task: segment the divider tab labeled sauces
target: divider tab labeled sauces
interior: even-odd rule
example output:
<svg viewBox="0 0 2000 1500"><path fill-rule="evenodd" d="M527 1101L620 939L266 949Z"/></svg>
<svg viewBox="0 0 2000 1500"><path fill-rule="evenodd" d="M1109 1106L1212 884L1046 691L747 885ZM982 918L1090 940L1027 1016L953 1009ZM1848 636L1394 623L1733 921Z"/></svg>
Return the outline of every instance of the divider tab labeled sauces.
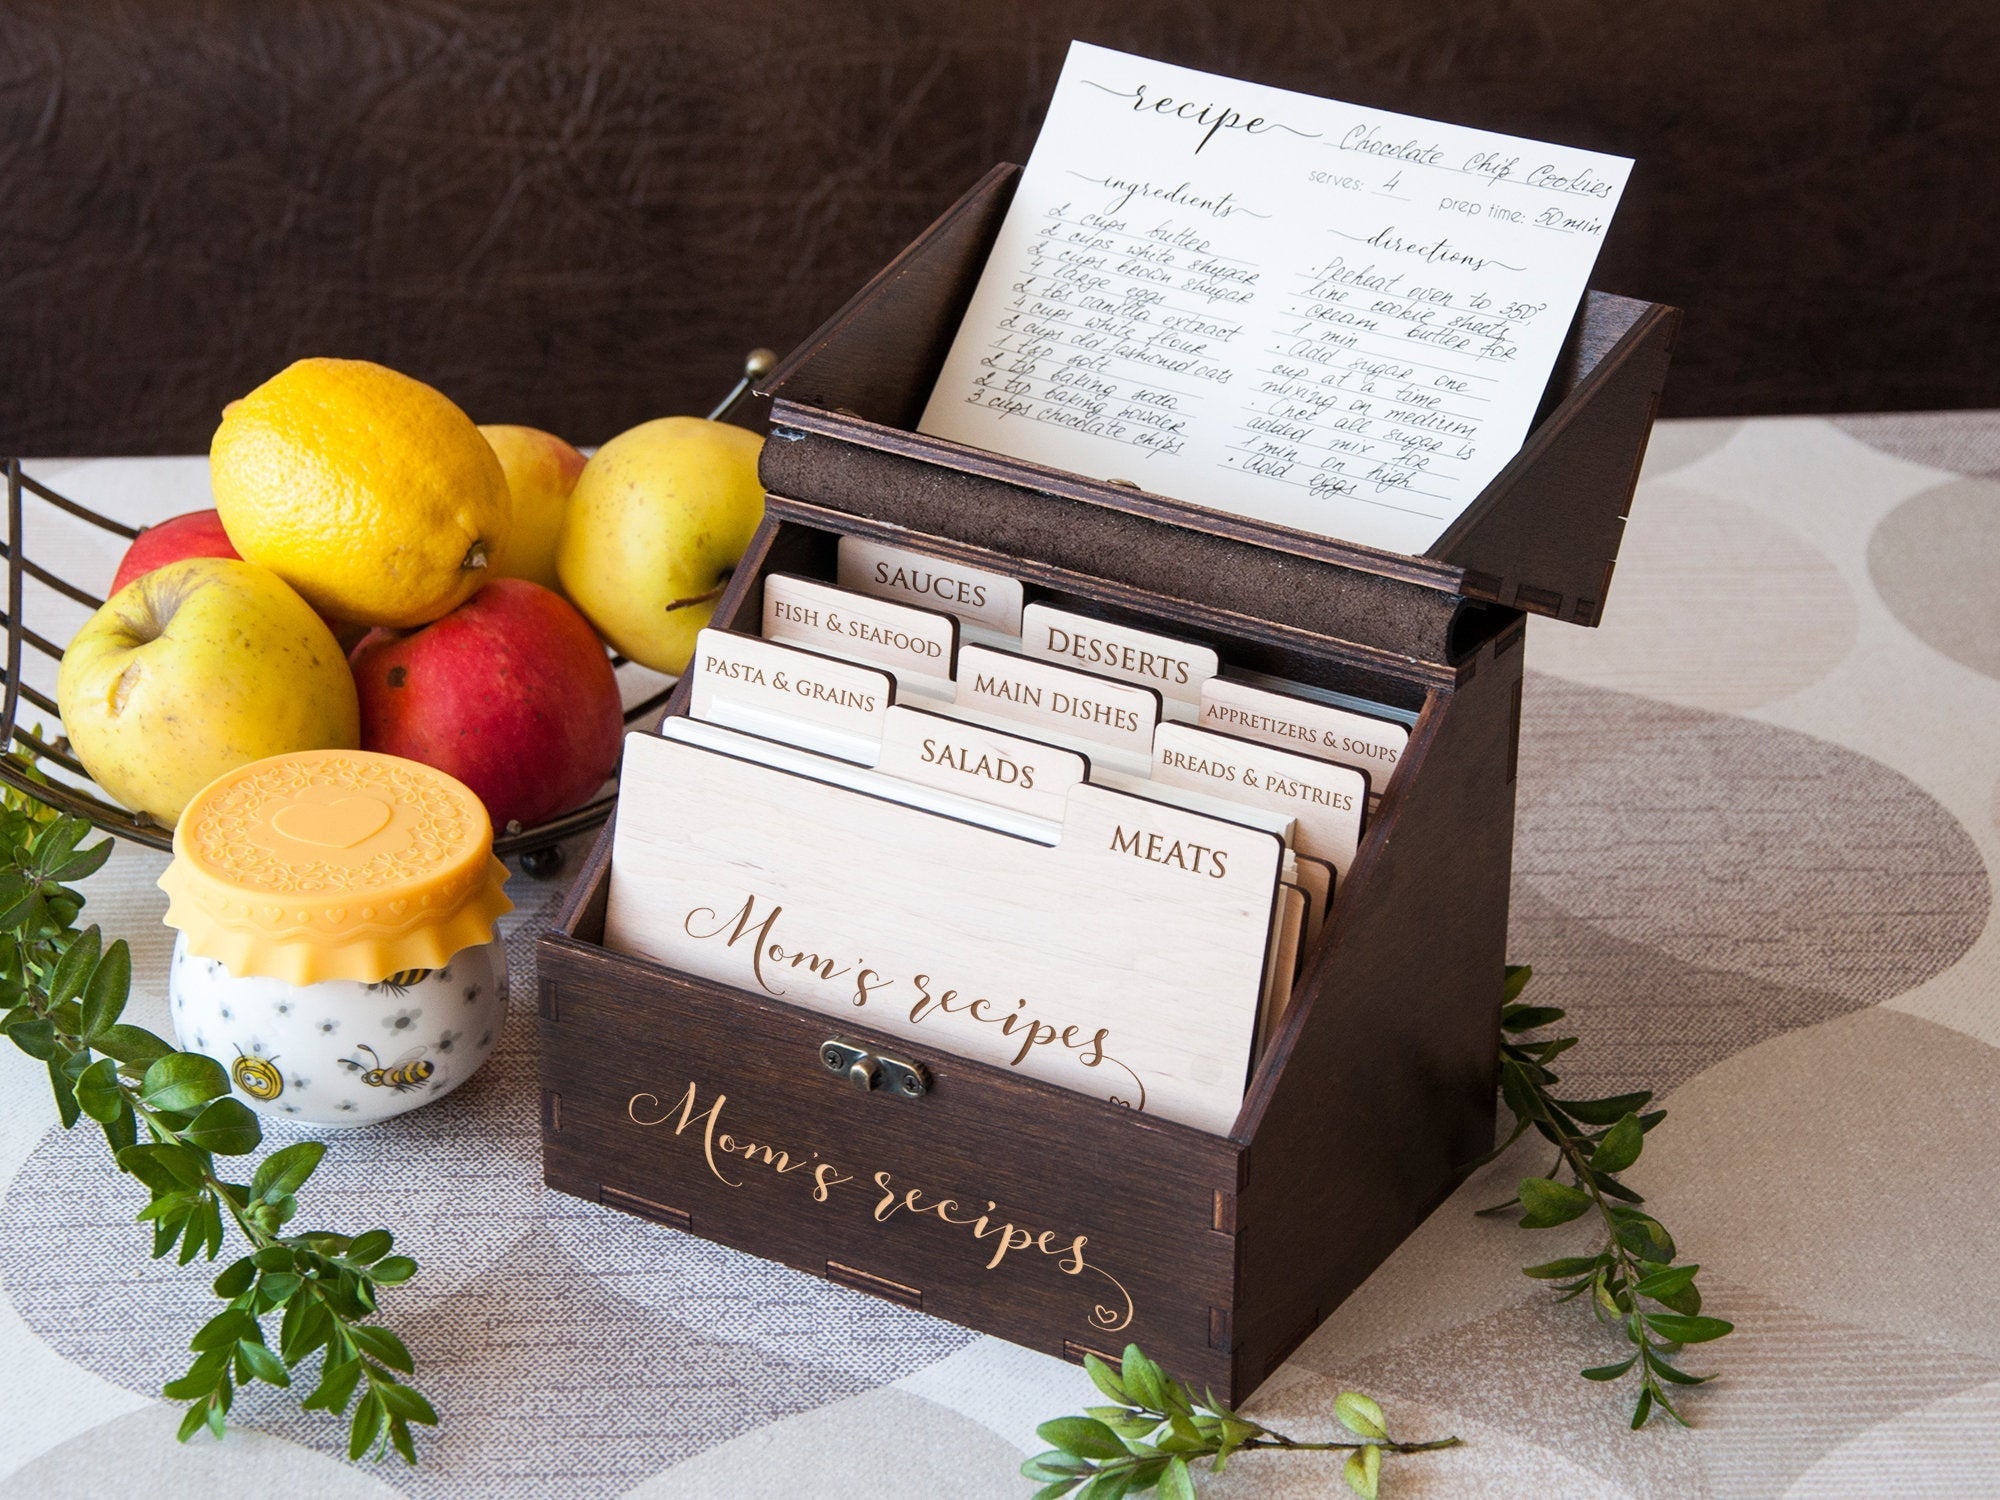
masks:
<svg viewBox="0 0 2000 1500"><path fill-rule="evenodd" d="M1028 655L1158 689L1164 700L1199 707L1202 684L1219 671L1219 656L1212 648L1035 603L1025 607L1021 624L1022 650Z"/></svg>
<svg viewBox="0 0 2000 1500"><path fill-rule="evenodd" d="M1017 579L852 536L841 536L837 548L837 576L841 587L880 598L947 612L964 623L982 626L1010 638L1021 634L1024 588Z"/></svg>
<svg viewBox="0 0 2000 1500"><path fill-rule="evenodd" d="M1409 731L1404 726L1327 705L1264 690L1216 676L1202 685L1200 726L1369 772L1372 794L1384 792L1408 745Z"/></svg>

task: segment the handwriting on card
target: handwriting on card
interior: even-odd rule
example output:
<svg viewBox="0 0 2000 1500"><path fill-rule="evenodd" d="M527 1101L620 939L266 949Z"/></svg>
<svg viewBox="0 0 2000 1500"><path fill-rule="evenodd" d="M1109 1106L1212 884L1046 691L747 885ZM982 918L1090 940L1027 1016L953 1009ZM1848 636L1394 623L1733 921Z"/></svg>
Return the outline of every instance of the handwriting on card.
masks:
<svg viewBox="0 0 2000 1500"><path fill-rule="evenodd" d="M922 420L920 430L1100 478L1125 479L1217 509L1409 554L1425 550L1517 451L1535 414L1631 163L1618 158L1416 119L1216 77L1074 43L1046 121Z"/></svg>

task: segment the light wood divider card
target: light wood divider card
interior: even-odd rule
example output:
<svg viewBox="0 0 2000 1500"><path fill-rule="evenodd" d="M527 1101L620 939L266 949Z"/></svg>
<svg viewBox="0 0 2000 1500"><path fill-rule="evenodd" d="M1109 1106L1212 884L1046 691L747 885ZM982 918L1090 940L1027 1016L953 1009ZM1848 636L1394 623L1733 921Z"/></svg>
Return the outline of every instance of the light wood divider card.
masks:
<svg viewBox="0 0 2000 1500"><path fill-rule="evenodd" d="M606 946L909 1039L913 1050L957 1053L1218 1134L1228 1131L1240 1107L1257 1030L1284 848L1276 836L1079 782L1068 790L1060 839L1053 847L698 746L636 733L627 739L605 930Z"/></svg>

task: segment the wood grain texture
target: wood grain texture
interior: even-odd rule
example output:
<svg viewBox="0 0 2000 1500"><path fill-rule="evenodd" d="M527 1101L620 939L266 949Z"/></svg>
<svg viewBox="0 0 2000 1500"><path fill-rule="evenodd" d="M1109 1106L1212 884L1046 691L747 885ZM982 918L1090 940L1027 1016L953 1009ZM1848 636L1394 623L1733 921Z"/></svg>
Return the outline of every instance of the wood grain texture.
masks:
<svg viewBox="0 0 2000 1500"><path fill-rule="evenodd" d="M574 929L545 937L538 956L553 1002L540 1021L543 1091L560 1099L560 1128L545 1128L545 1178L551 1187L631 1210L619 1193L673 1210L691 1231L822 1276L835 1263L919 1292L923 1310L1059 1356L1068 1344L1113 1352L1133 1337L1190 1378L1222 1385L1230 1373L1225 1351L1210 1347L1211 1311L1232 1305L1234 1237L1213 1227L1216 1195L1235 1193L1237 1148L1231 1141L1125 1111L1047 1084L669 970L599 946L609 834L585 874ZM819 1044L834 1036L925 1065L931 1092L916 1101L857 1091L818 1062ZM1000 1223L1012 1223L1066 1252L1083 1235L1089 1271L1065 1272L1059 1257L1025 1245L990 1267ZM916 1188L925 1205L953 1199L955 1219L990 1215L986 1235L907 1208L877 1220L884 1193ZM717 1130L731 1139L710 1170L701 1115L718 1096L725 1100ZM811 1165L784 1173L743 1153L744 1143L772 1147ZM677 1134L678 1108L691 1082L698 1087L694 1120ZM816 1201L814 1175L823 1164L845 1179Z"/></svg>
<svg viewBox="0 0 2000 1500"><path fill-rule="evenodd" d="M545 1114L550 1185L691 1227L694 1232L889 1296L841 1267L921 1292L923 1309L1058 1355L1138 1341L1177 1369L1237 1401L1447 1192L1490 1111L1511 810L1509 751L1522 632L1520 617L1460 665L1387 661L1365 648L1026 561L1038 597L1216 647L1226 660L1423 710L1409 766L1365 834L1354 880L1343 882L1227 1137L1210 1137L978 1063L849 1026L841 1034L926 1063L943 1083L934 1097L914 1102L856 1093L818 1068L812 1053L832 1023L770 998L602 949L609 833L542 954ZM876 1222L876 1169L898 1184L1012 1215L1016 1222L1090 1236L1086 1256L1131 1288L1138 1311L1124 1330L1095 1327L1078 1278L968 1262L957 1228L903 1211ZM821 1205L791 1182L724 1187L697 1146L700 1125L639 1127L626 1112L632 1092L679 1098L698 1081L697 1113L720 1091L728 1117L754 1099L732 1141L801 1138L824 1159L869 1161L843 1198ZM767 570L832 576L835 537L852 519L789 504L774 506L717 613L719 626L755 630ZM963 543L894 533L893 541L990 569L1006 561ZM1054 1202L1058 1210L1031 1222L1028 1205ZM908 1114L950 1098L952 1113Z"/></svg>

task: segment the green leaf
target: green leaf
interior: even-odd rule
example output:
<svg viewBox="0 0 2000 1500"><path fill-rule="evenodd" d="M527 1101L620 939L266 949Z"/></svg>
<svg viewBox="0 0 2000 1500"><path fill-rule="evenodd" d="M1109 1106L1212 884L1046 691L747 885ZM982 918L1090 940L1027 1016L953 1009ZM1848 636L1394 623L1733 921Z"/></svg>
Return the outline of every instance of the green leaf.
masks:
<svg viewBox="0 0 2000 1500"><path fill-rule="evenodd" d="M122 938L113 942L92 971L82 998L82 1034L87 1039L118 1021L128 998L131 979L130 948Z"/></svg>
<svg viewBox="0 0 2000 1500"><path fill-rule="evenodd" d="M1517 1000L1532 977L1532 967L1527 965L1508 965L1504 967L1503 990L1503 1003L1511 1003Z"/></svg>
<svg viewBox="0 0 2000 1500"><path fill-rule="evenodd" d="M407 1423L401 1416L392 1416L389 1422L388 1428L392 1446L408 1465L413 1467L417 1462L413 1443Z"/></svg>
<svg viewBox="0 0 2000 1500"><path fill-rule="evenodd" d="M1351 1452L1343 1468L1343 1477L1350 1489L1364 1500L1377 1500L1382 1451L1379 1446L1371 1444Z"/></svg>
<svg viewBox="0 0 2000 1500"><path fill-rule="evenodd" d="M302 1403L302 1409L321 1409L338 1414L345 1409L362 1375L362 1363L359 1357L336 1361L329 1355L322 1367L321 1378L317 1387Z"/></svg>
<svg viewBox="0 0 2000 1500"><path fill-rule="evenodd" d="M63 1068L71 1059L65 1056L60 1063L53 1056L47 1064L52 1090L56 1101L61 1122L65 1129L72 1128L80 1117L80 1107L74 1092L73 1079Z"/></svg>
<svg viewBox="0 0 2000 1500"><path fill-rule="evenodd" d="M357 1405L353 1419L348 1452L351 1461L358 1461L379 1439L387 1416L385 1408L373 1389L364 1394Z"/></svg>
<svg viewBox="0 0 2000 1500"><path fill-rule="evenodd" d="M1053 1419L1040 1425L1036 1430L1039 1437L1056 1448L1075 1457L1101 1460L1125 1457L1127 1450L1122 1440L1101 1422L1088 1417L1073 1416ZM358 1335L362 1330L358 1328L353 1331Z"/></svg>
<svg viewBox="0 0 2000 1500"><path fill-rule="evenodd" d="M1360 1437L1373 1440L1385 1440L1387 1436L1384 1414L1378 1403L1363 1393L1347 1390L1336 1397L1335 1414L1343 1426Z"/></svg>
<svg viewBox="0 0 2000 1500"><path fill-rule="evenodd" d="M1194 1483L1184 1458L1177 1456L1169 1461L1158 1482L1157 1493L1165 1500L1197 1500Z"/></svg>
<svg viewBox="0 0 2000 1500"><path fill-rule="evenodd" d="M38 1060L50 1061L56 1058L60 1049L56 1040L54 1022L45 1018L32 1018L11 1024L7 1029L7 1035L21 1051Z"/></svg>
<svg viewBox="0 0 2000 1500"><path fill-rule="evenodd" d="M128 1100L121 1099L118 1114L111 1120L102 1123L108 1146L115 1159L118 1152L136 1143L137 1137L137 1123L135 1114Z"/></svg>
<svg viewBox="0 0 2000 1500"><path fill-rule="evenodd" d="M1084 1362L1085 1371L1100 1391L1112 1400L1122 1405L1130 1405L1130 1399L1119 1377L1104 1361L1093 1354L1086 1354Z"/></svg>
<svg viewBox="0 0 2000 1500"><path fill-rule="evenodd" d="M1700 1268L1693 1263L1669 1267L1649 1274L1637 1282L1634 1289L1639 1294L1657 1299L1677 1293L1691 1285Z"/></svg>
<svg viewBox="0 0 2000 1500"><path fill-rule="evenodd" d="M1070 1495L1081 1481L1075 1477L1056 1480L1045 1485L1034 1493L1030 1500L1061 1500L1061 1497ZM1034 1478L1037 1477L1027 1473L1028 1464L1024 1464L1022 1470L1025 1477Z"/></svg>
<svg viewBox="0 0 2000 1500"><path fill-rule="evenodd" d="M1637 1161L1643 1148L1644 1135L1636 1115L1629 1112L1620 1117L1603 1136L1591 1156L1590 1165L1594 1172L1613 1173L1624 1171Z"/></svg>
<svg viewBox="0 0 2000 1500"><path fill-rule="evenodd" d="M144 1067L174 1052L173 1047L160 1037L142 1027L121 1023L108 1026L91 1040L94 1049L119 1061Z"/></svg>
<svg viewBox="0 0 2000 1500"><path fill-rule="evenodd" d="M251 1196L264 1202L274 1204L284 1197L296 1193L320 1163L327 1151L323 1142L309 1140L295 1143L275 1151L260 1164L253 1175L250 1187Z"/></svg>
<svg viewBox="0 0 2000 1500"><path fill-rule="evenodd" d="M243 1340L237 1344L237 1354L247 1364L250 1371L257 1379L276 1386L290 1386L291 1376L276 1354L261 1342Z"/></svg>
<svg viewBox="0 0 2000 1500"><path fill-rule="evenodd" d="M261 1140L261 1129L255 1114L234 1097L218 1097L207 1105L181 1134L190 1143L220 1155L243 1155L255 1150Z"/></svg>
<svg viewBox="0 0 2000 1500"><path fill-rule="evenodd" d="M1638 1398L1630 1424L1633 1431L1643 1427L1651 1412L1654 1397L1652 1388L1649 1386L1642 1389Z"/></svg>
<svg viewBox="0 0 2000 1500"><path fill-rule="evenodd" d="M364 1264L377 1260L388 1253L394 1242L388 1231L378 1229L367 1232L353 1239L342 1253L343 1258Z"/></svg>
<svg viewBox="0 0 2000 1500"><path fill-rule="evenodd" d="M209 1101L227 1095L231 1086L227 1074L216 1060L199 1053L171 1052L147 1066L142 1087L142 1101L151 1109L180 1112L196 1111Z"/></svg>
<svg viewBox="0 0 2000 1500"><path fill-rule="evenodd" d="M1658 1335L1674 1343L1684 1345L1710 1341L1721 1338L1733 1332L1734 1326L1732 1322L1712 1317L1666 1313L1647 1315L1646 1324Z"/></svg>
<svg viewBox="0 0 2000 1500"><path fill-rule="evenodd" d="M331 1329L332 1319L323 1302L316 1296L295 1297L288 1301L280 1329L280 1353L287 1363L295 1365L326 1341Z"/></svg>
<svg viewBox="0 0 2000 1500"><path fill-rule="evenodd" d="M105 1056L89 1064L77 1080L74 1091L77 1103L84 1113L101 1123L108 1124L116 1121L125 1108L126 1102L117 1075L117 1062Z"/></svg>
<svg viewBox="0 0 2000 1500"><path fill-rule="evenodd" d="M1600 1256L1574 1256L1561 1258L1525 1268L1523 1274L1535 1279L1546 1280L1559 1280L1594 1272L1600 1263Z"/></svg>
<svg viewBox="0 0 2000 1500"><path fill-rule="evenodd" d="M1127 1345L1123 1354L1121 1380L1133 1400L1138 1404L1152 1410L1165 1410L1167 1404L1164 1377L1158 1365L1146 1357L1138 1345L1134 1343Z"/></svg>
<svg viewBox="0 0 2000 1500"><path fill-rule="evenodd" d="M1523 1227L1534 1228L1552 1227L1573 1220L1589 1210L1592 1205L1592 1198L1580 1189L1545 1178L1533 1177L1521 1180L1519 1191L1520 1199L1526 1211L1520 1222Z"/></svg>
<svg viewBox="0 0 2000 1500"><path fill-rule="evenodd" d="M394 1285L408 1281L419 1268L414 1260L405 1256L392 1256L377 1262L372 1268L370 1274L375 1281L385 1285Z"/></svg>
<svg viewBox="0 0 2000 1500"><path fill-rule="evenodd" d="M270 1272L262 1275L258 1283L257 1292L258 1312L267 1312L281 1305L287 1304L304 1284L304 1278L294 1273L280 1272Z"/></svg>
<svg viewBox="0 0 2000 1500"><path fill-rule="evenodd" d="M387 1367L406 1373L413 1371L414 1366L412 1358L401 1338L390 1329L379 1325L356 1324L350 1327L348 1331L355 1342L361 1349ZM1043 1432L1044 1439L1061 1446L1056 1439ZM1091 1425L1102 1426L1093 1420ZM1125 1451L1120 1444L1119 1453Z"/></svg>
<svg viewBox="0 0 2000 1500"><path fill-rule="evenodd" d="M99 958L101 950L101 931L93 924L70 940L50 973L46 987L48 1003L53 1006L75 999L81 994Z"/></svg>
<svg viewBox="0 0 2000 1500"><path fill-rule="evenodd" d="M1602 1126L1616 1124L1624 1115L1642 1110L1652 1097L1651 1091L1641 1091L1593 1100L1556 1100L1557 1105L1574 1118L1586 1124Z"/></svg>
<svg viewBox="0 0 2000 1500"><path fill-rule="evenodd" d="M1032 1457L1023 1462L1019 1471L1023 1477L1040 1482L1073 1482L1094 1472L1089 1463L1059 1451L1051 1450Z"/></svg>
<svg viewBox="0 0 2000 1500"><path fill-rule="evenodd" d="M1675 1259L1676 1248L1673 1239L1659 1222L1648 1215L1629 1210L1618 1211L1617 1239L1630 1253L1654 1264L1669 1264Z"/></svg>
<svg viewBox="0 0 2000 1500"><path fill-rule="evenodd" d="M1636 1354L1618 1364L1585 1369L1581 1371L1582 1377L1588 1380L1600 1382L1615 1380L1630 1370L1639 1357Z"/></svg>
<svg viewBox="0 0 2000 1500"><path fill-rule="evenodd" d="M1559 1008L1519 1005L1510 1005L1503 1011L1502 1024L1504 1029L1511 1032L1522 1032L1553 1024L1565 1017L1566 1012Z"/></svg>
<svg viewBox="0 0 2000 1500"><path fill-rule="evenodd" d="M109 858L113 848L113 840L106 839L70 856L54 866L49 872L52 879L65 884L73 884L96 872Z"/></svg>
<svg viewBox="0 0 2000 1500"><path fill-rule="evenodd" d="M163 1385L162 1395L175 1400L190 1400L206 1396L215 1386L215 1374L211 1371L191 1372Z"/></svg>
<svg viewBox="0 0 2000 1500"><path fill-rule="evenodd" d="M249 1289L255 1280L256 1272L254 1264L247 1256L234 1262L217 1276L213 1284L213 1290L218 1297L233 1299Z"/></svg>
<svg viewBox="0 0 2000 1500"><path fill-rule="evenodd" d="M257 1326L248 1313L238 1309L231 1308L217 1314L199 1329L190 1341L189 1348L198 1351L230 1346L249 1335Z"/></svg>
<svg viewBox="0 0 2000 1500"><path fill-rule="evenodd" d="M190 1407L185 1414L178 1431L177 1436L179 1442L186 1443L206 1425L208 1406L205 1400Z"/></svg>
<svg viewBox="0 0 2000 1500"><path fill-rule="evenodd" d="M375 1387L377 1393L392 1414L405 1420L436 1426L438 1420L437 1413L429 1401L413 1387L399 1383L382 1382Z"/></svg>

